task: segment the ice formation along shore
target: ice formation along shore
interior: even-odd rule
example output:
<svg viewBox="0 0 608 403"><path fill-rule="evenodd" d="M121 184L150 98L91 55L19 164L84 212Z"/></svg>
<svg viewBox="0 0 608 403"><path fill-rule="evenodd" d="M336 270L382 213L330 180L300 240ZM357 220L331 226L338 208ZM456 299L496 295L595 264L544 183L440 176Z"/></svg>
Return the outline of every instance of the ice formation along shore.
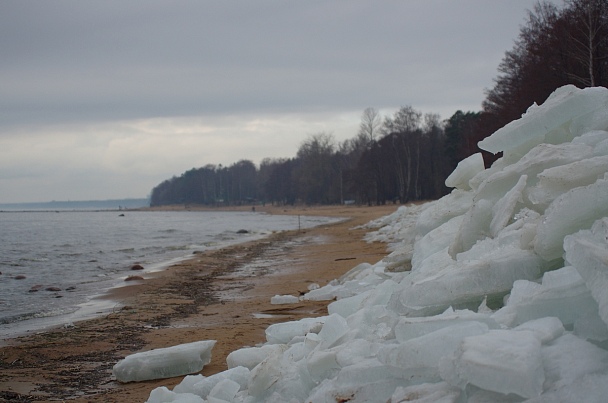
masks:
<svg viewBox="0 0 608 403"><path fill-rule="evenodd" d="M601 402L608 396L608 109L608 89L600 88L579 89L568 85L555 91L542 106L534 105L521 117L479 143L485 151L505 153L491 168L485 170L479 153L462 161L445 183L455 189L442 199L417 206L399 208L394 214L371 223L369 239L391 242L391 253L375 265L361 264L328 285L308 292L306 299L337 299L329 305L328 316L272 325L266 331L267 343L235 351L228 356L228 370L209 377L190 375L171 391L163 386L152 391L147 402L439 402Z"/></svg>

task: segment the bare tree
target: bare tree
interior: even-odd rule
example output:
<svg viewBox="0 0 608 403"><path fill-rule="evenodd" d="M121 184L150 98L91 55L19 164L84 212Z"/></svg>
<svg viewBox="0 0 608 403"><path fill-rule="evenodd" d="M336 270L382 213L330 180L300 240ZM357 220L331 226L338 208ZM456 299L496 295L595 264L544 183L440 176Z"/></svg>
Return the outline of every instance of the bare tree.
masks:
<svg viewBox="0 0 608 403"><path fill-rule="evenodd" d="M382 124L381 118L379 113L376 109L372 107L367 107L363 112L361 119L360 128L358 134L359 137L365 140L367 144L369 144L376 140L380 131Z"/></svg>
<svg viewBox="0 0 608 403"><path fill-rule="evenodd" d="M386 117L383 123L382 132L384 135L388 135L392 133L410 133L420 129L422 114L421 112L416 110L411 106L402 106L394 113L393 117Z"/></svg>
<svg viewBox="0 0 608 403"><path fill-rule="evenodd" d="M606 31L608 27L608 21L606 17L608 7L605 0L568 0L567 19L572 27L568 32L568 38L571 45L571 54L575 61L585 67L586 76L580 76L573 72L569 72L569 76L585 86L596 86L597 64L598 60L605 58L607 56L601 54L602 45L606 44Z"/></svg>

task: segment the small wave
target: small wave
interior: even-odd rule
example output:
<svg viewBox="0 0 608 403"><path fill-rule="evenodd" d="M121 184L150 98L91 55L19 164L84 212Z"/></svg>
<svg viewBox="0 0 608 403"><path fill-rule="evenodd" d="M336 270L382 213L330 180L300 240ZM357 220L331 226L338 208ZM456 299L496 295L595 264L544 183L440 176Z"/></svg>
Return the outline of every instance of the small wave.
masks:
<svg viewBox="0 0 608 403"><path fill-rule="evenodd" d="M189 250L191 246L187 245L173 245L175 246L170 246L166 247L166 250L173 251Z"/></svg>
<svg viewBox="0 0 608 403"><path fill-rule="evenodd" d="M0 324L7 324L19 322L28 320L45 318L63 315L75 312L77 310L76 308L70 309L64 308L62 309L52 310L46 311L30 312L13 315L10 316L0 317Z"/></svg>
<svg viewBox="0 0 608 403"><path fill-rule="evenodd" d="M47 262L51 259L45 258L26 257L23 257L19 259L19 261L28 262Z"/></svg>
<svg viewBox="0 0 608 403"><path fill-rule="evenodd" d="M76 257L81 256L84 254L75 252L73 253L63 253L58 255L58 256L63 257Z"/></svg>

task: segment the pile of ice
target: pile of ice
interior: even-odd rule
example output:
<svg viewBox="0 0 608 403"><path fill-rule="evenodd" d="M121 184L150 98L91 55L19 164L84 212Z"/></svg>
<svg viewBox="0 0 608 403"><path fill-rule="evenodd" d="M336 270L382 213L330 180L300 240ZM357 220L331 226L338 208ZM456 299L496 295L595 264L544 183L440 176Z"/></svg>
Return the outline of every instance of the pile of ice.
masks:
<svg viewBox="0 0 608 403"><path fill-rule="evenodd" d="M479 154L463 160L445 183L455 189L442 199L419 206L403 207L380 223L384 226L369 237L393 243L392 252L379 263L358 265L341 278L306 294L307 299L337 299L328 306L328 316L272 325L266 330L267 342L259 346L237 350L228 356L228 370L213 376L189 375L172 392L164 387L153 390L148 402L422 402L601 402L608 396L608 131L608 89L602 88L578 89L570 85L556 90L543 105L531 107L526 114L479 143L481 148L504 156L486 170Z"/></svg>

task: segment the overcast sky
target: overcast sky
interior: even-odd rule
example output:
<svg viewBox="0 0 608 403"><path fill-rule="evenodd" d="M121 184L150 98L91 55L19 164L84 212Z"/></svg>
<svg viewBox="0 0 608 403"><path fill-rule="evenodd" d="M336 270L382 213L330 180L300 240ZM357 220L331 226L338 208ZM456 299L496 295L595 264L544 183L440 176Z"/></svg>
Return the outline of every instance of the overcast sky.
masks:
<svg viewBox="0 0 608 403"><path fill-rule="evenodd" d="M263 158L293 157L306 137L321 132L332 133L338 142L356 136L362 110L371 105L386 115L405 105L448 118L457 110L478 111L506 50L510 50L535 0L309 0L303 1L271 0L225 1L192 0L46 1L10 0L0 2L0 203L146 197L157 183L192 168L212 164L229 165L246 158L258 164Z"/></svg>

